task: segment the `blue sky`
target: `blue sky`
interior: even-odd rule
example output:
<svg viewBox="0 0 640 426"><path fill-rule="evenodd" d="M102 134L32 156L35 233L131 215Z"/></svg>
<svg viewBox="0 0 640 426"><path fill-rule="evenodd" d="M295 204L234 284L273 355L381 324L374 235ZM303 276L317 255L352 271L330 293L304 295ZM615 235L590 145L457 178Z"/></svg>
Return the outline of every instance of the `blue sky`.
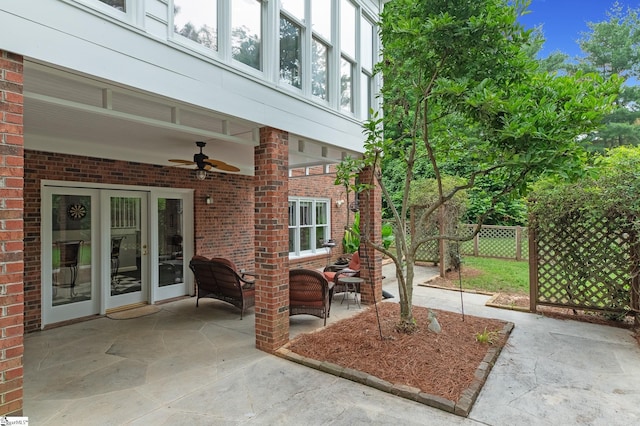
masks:
<svg viewBox="0 0 640 426"><path fill-rule="evenodd" d="M530 13L520 18L520 22L526 27L530 28L542 24L543 31L546 41L540 54L541 57L546 57L555 50L559 50L573 57L578 55L582 56L577 40L581 37L581 33L588 31L587 22L599 22L607 20L606 12L610 10L615 0L532 0L529 9ZM619 3L625 8L640 8L640 0L620 0Z"/></svg>

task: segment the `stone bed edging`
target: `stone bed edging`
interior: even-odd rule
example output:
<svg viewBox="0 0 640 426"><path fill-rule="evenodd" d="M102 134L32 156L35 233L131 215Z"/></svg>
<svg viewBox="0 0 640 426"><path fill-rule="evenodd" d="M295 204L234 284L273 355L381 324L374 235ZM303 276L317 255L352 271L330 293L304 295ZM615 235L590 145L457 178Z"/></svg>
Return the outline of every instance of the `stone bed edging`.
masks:
<svg viewBox="0 0 640 426"><path fill-rule="evenodd" d="M347 379L404 398L464 417L468 416L484 384L504 345L489 348L487 353L475 371L474 379L470 386L463 391L457 402L423 392L417 388L400 384L395 385L379 378L357 370L343 367L329 362L325 362L302 356L288 349L288 344L276 350L275 354L280 357L329 374ZM504 336L506 341L514 327L514 323L508 321L499 333Z"/></svg>

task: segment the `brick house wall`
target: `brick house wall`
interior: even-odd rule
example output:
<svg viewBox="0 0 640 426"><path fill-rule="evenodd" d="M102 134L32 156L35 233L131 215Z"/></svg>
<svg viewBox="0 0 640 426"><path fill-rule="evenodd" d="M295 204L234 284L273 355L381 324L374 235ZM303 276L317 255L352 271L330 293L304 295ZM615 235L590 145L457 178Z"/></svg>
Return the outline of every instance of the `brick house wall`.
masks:
<svg viewBox="0 0 640 426"><path fill-rule="evenodd" d="M24 332L23 319L23 148L23 60L21 56L0 50L0 415L21 415L23 404L23 336Z"/></svg>
<svg viewBox="0 0 640 426"><path fill-rule="evenodd" d="M155 187L194 188L194 218L195 253L208 257L218 256L232 258L239 268L253 269L254 261L254 186L253 177L211 172L206 180L197 182L190 168L164 167L153 165L26 150L24 154L25 162L25 185L24 200L25 204L24 237L25 271L24 280L25 302L25 331L30 332L41 328L41 292L40 267L41 261L40 218L41 180L77 181L119 185L135 185ZM211 195L214 201L210 206L205 203L205 195Z"/></svg>
<svg viewBox="0 0 640 426"><path fill-rule="evenodd" d="M342 243L348 213L350 222L352 224L354 214L348 210L346 202L346 192L343 186L334 184L336 177L336 167L331 165L327 174L323 166L318 166L305 169L292 169L289 181L289 195L294 196L330 199L331 213L331 236L338 244L330 251L331 263L344 254ZM328 256L324 249L322 254L296 259L290 261L291 268L304 267L302 268L316 269L323 268L328 263ZM337 200L345 201L340 207L336 205ZM354 194L350 193L350 200L353 201Z"/></svg>

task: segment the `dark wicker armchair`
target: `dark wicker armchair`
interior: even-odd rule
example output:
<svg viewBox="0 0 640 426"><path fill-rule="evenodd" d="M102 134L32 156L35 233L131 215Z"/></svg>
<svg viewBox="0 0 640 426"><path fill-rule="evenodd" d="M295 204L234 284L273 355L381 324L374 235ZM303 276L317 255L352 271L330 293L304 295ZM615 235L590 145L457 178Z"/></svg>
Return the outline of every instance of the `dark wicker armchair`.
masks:
<svg viewBox="0 0 640 426"><path fill-rule="evenodd" d="M293 269L289 271L289 315L308 314L324 319L324 326L330 313L330 308L332 283L329 283L325 278L322 273L314 270L300 269Z"/></svg>
<svg viewBox="0 0 640 426"><path fill-rule="evenodd" d="M239 275L247 282L253 283L255 280L254 273L242 269L238 269L235 263L231 260L226 258L218 257L213 257L209 260L215 261L219 261L228 265ZM252 276L252 279L247 278Z"/></svg>
<svg viewBox="0 0 640 426"><path fill-rule="evenodd" d="M245 309L255 305L255 288L253 282L245 280L227 263L222 261L213 259L209 260L200 256L196 256L191 260L189 265L194 274L197 286L197 299L196 306L198 306L200 297L209 297L227 302L237 307L241 310L241 320Z"/></svg>

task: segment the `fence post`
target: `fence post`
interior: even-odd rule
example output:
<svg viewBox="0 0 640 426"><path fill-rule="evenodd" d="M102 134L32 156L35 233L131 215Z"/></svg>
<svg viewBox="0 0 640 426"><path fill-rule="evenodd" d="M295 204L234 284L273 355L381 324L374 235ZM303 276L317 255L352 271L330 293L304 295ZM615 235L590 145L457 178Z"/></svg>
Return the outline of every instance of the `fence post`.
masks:
<svg viewBox="0 0 640 426"><path fill-rule="evenodd" d="M479 240L480 232L478 232L474 237L474 256L478 257L479 255Z"/></svg>
<svg viewBox="0 0 640 426"><path fill-rule="evenodd" d="M640 243L638 240L638 234L632 231L630 233L630 241L632 241L630 249L631 250L630 257L630 262L632 262L630 269L631 273L630 308L634 313L634 319L635 325L638 325L640 318L640 277L639 275L640 267L639 263L640 259Z"/></svg>
<svg viewBox="0 0 640 426"><path fill-rule="evenodd" d="M516 254L516 260L520 261L522 258L521 242L522 232L522 227L516 225L515 230L515 234Z"/></svg>
<svg viewBox="0 0 640 426"><path fill-rule="evenodd" d="M530 219L529 234L529 268L530 302L530 312L537 312L538 275L538 257L536 237L535 226L530 226L535 222Z"/></svg>

